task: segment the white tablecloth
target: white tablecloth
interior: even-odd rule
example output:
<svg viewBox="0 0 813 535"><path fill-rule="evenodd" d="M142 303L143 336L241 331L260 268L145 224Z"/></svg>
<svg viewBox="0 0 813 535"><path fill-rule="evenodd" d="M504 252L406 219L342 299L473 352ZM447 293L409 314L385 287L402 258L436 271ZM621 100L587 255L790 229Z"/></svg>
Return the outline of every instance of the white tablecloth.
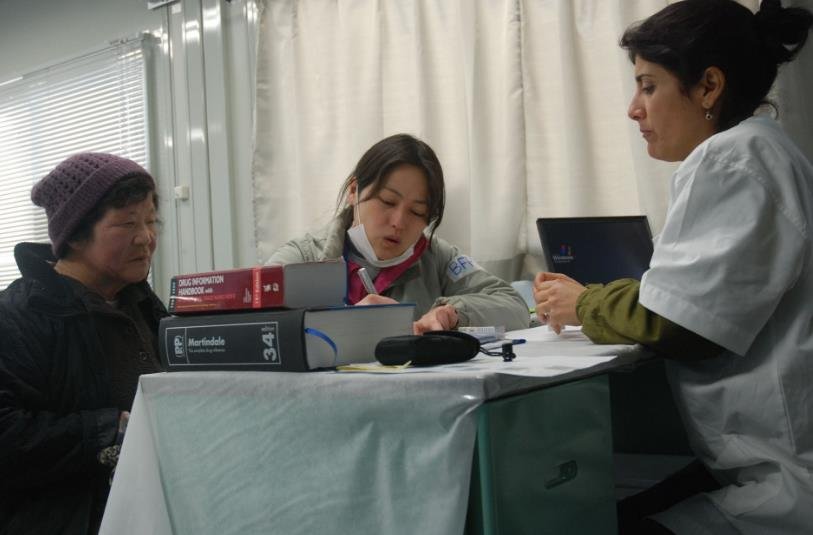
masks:
<svg viewBox="0 0 813 535"><path fill-rule="evenodd" d="M483 357L444 371L391 375L316 372L299 374L264 372L195 372L146 375L141 378L102 526L102 534L298 534L331 533L444 534L463 533L476 428L475 409L485 401L602 369L595 366L574 373L563 366L558 374L507 375L499 372L540 359L568 356L578 369L580 357L629 353L630 346L595 346L576 330L558 338L534 329L527 344L516 346L518 359L500 370L501 359Z"/></svg>

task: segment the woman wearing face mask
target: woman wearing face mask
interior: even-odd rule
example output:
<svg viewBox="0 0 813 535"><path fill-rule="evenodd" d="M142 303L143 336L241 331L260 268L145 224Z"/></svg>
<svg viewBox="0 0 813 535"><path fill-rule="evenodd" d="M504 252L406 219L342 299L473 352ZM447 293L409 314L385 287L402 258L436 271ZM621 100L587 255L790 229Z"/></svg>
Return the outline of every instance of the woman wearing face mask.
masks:
<svg viewBox="0 0 813 535"><path fill-rule="evenodd" d="M813 306L813 166L772 118L753 115L769 91L780 64L790 61L805 43L813 18L808 9L782 8L778 0L765 0L756 14L732 0L687 0L672 4L625 32L620 43L632 59L637 88L627 114L638 123L652 158L682 162L672 178L668 212L648 270L640 281L626 280L586 287L556 274L540 273L536 279L537 312L558 332L564 324L583 324L583 332L597 343L643 343L666 357L668 378L698 461L651 489L619 503L619 533L738 534L810 534L813 530Z"/></svg>
<svg viewBox="0 0 813 535"><path fill-rule="evenodd" d="M337 215L329 225L320 231L289 242L274 253L267 264L279 264L344 258L348 264L348 303L360 305L410 302L416 304L415 334L432 330L447 330L470 325L503 325L509 330L529 327L528 309L522 298L505 282L483 270L470 258L434 234L442 219L445 193L442 168L433 150L425 143L409 135L397 134L379 141L364 154L340 191ZM357 273L363 266L373 279L377 294L368 295Z"/></svg>

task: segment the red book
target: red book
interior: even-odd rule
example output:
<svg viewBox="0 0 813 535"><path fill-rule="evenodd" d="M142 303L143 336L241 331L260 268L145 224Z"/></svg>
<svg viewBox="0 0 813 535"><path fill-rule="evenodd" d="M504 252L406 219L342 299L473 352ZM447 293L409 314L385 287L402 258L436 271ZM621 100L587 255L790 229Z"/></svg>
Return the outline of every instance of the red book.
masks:
<svg viewBox="0 0 813 535"><path fill-rule="evenodd" d="M293 308L336 306L343 305L347 289L346 263L338 261L313 262L266 266L179 275L172 278L170 286L169 313L179 314L286 307Z"/></svg>

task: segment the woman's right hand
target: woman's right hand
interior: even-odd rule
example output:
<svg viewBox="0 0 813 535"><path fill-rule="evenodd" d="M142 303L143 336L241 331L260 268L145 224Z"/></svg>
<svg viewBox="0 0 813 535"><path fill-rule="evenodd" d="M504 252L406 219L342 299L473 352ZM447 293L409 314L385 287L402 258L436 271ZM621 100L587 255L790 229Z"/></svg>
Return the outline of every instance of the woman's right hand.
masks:
<svg viewBox="0 0 813 535"><path fill-rule="evenodd" d="M356 306L375 305L398 304L398 301L391 298L375 294L369 294L354 305Z"/></svg>

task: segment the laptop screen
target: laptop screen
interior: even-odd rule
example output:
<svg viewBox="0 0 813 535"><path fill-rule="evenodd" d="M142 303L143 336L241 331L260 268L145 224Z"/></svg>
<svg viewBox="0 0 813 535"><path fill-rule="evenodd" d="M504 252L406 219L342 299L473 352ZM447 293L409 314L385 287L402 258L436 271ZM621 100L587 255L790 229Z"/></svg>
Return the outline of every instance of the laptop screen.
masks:
<svg viewBox="0 0 813 535"><path fill-rule="evenodd" d="M545 257L550 271L563 273L583 284L596 283L605 283L622 278L632 278L639 279L648 268L653 251L652 237L646 216L615 216L609 217L537 218L537 225Z"/></svg>

